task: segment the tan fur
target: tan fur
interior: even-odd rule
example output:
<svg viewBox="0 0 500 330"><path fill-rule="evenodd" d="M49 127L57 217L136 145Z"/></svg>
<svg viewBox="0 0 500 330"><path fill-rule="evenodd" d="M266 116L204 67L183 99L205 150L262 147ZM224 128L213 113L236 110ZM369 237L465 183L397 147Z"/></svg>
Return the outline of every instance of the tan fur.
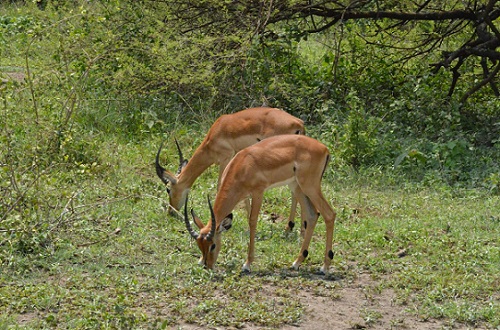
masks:
<svg viewBox="0 0 500 330"><path fill-rule="evenodd" d="M301 206L301 213L302 221L308 223L300 252L292 267L298 268L307 255L307 251L317 220L319 212L325 220L326 226L326 245L324 261L322 272L327 272L331 262L334 225L336 214L324 197L321 190L322 175L329 158L329 153L326 147L318 141L302 135L282 135L269 138L259 143L242 150L230 161L222 175L220 186L213 208L215 219L211 219L204 227L198 218L196 222L200 229L200 234L196 240L202 253L202 263L209 268L213 268L220 250L221 243L220 234L223 230L224 222L231 213L237 203L248 196L252 197L251 210L249 218L250 237L248 257L242 269L249 270L254 258L256 228L264 191L269 188L282 184L287 184L294 192ZM206 239L213 225L216 226L215 235ZM215 250L209 251L212 244L216 244Z"/></svg>
<svg viewBox="0 0 500 330"><path fill-rule="evenodd" d="M303 135L304 131L303 121L289 114L282 110L274 108L251 108L232 114L224 115L218 118L211 127L204 140L196 150L188 163L177 177L177 185L173 186L171 190L171 204L175 209L179 210L183 205L184 200L181 200L182 190L190 188L198 176L211 165L215 163L220 166L220 173L222 173L230 159L239 151L268 137L281 134L294 134L299 130Z"/></svg>
<svg viewBox="0 0 500 330"><path fill-rule="evenodd" d="M257 107L244 110L231 114L221 116L213 124L202 142L195 151L192 157L177 176L163 169L162 175L170 182L169 202L171 207L176 210L180 210L185 202L187 193L196 180L207 168L213 164L219 165L219 173L218 186L219 186L222 174L226 166L235 154L245 148L271 136L286 134L305 134L304 122L280 109L264 107ZM290 220L294 218L296 202L293 198Z"/></svg>

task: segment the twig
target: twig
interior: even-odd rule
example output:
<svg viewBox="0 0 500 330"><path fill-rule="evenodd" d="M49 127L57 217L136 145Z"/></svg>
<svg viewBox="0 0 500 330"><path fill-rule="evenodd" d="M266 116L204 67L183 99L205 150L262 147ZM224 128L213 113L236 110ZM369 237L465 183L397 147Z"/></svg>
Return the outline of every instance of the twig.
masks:
<svg viewBox="0 0 500 330"><path fill-rule="evenodd" d="M52 226L49 231L49 232L56 228L61 224L66 213L70 212L68 209L68 207L73 201L81 192L81 190L74 192L70 198L68 200L63 209L63 210L58 218L57 223ZM70 211L74 213L74 209L73 209Z"/></svg>
<svg viewBox="0 0 500 330"><path fill-rule="evenodd" d="M42 171L37 173L36 177L26 186L24 191L21 194L15 201L15 202L11 204L4 214L0 217L0 221L2 221L6 219L6 218L11 212L24 198L28 191L32 186L36 185L40 177L44 174L45 174L46 170L42 170ZM52 165L48 167L48 168L52 167ZM34 166L33 164L32 169Z"/></svg>
<svg viewBox="0 0 500 330"><path fill-rule="evenodd" d="M500 63L498 63L495 68L490 74L487 78L484 79L464 94L460 99L460 103L464 104L470 96L489 83L495 78L497 74L500 70Z"/></svg>
<svg viewBox="0 0 500 330"><path fill-rule="evenodd" d="M104 239L97 240L92 242L77 244L77 247L86 247L97 244L109 241L112 235L113 234L115 234L116 236L117 232L115 231L113 231L113 233L109 233L101 230L101 232L103 232L107 235L106 236Z"/></svg>

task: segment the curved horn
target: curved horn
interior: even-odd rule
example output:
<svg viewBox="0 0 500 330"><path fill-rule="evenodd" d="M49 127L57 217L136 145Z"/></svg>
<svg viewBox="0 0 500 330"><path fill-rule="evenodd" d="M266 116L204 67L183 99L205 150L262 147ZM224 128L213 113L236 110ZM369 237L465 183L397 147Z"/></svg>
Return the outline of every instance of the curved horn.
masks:
<svg viewBox="0 0 500 330"><path fill-rule="evenodd" d="M168 184L170 181L166 178L165 178L163 174L167 170L161 166L159 160L161 151L163 147L164 143L164 141L163 141L160 146L156 156L155 164L156 168L156 172L158 176L162 181L164 184Z"/></svg>
<svg viewBox="0 0 500 330"><path fill-rule="evenodd" d="M200 236L199 235L196 231L195 232L191 226L188 216L187 207L188 202L188 198L186 195L186 198L184 210L184 221L187 229L189 233L192 238L196 239Z"/></svg>
<svg viewBox="0 0 500 330"><path fill-rule="evenodd" d="M179 161L179 165L178 169L177 174L181 174L180 173L183 167L187 164L188 160L184 159L180 146L176 138L174 138L176 146L178 151Z"/></svg>
<svg viewBox="0 0 500 330"><path fill-rule="evenodd" d="M210 198L207 194L207 198L211 214L211 229L209 234L207 235L206 239L208 240L212 240L215 234L216 228L216 222L214 212L211 203Z"/></svg>

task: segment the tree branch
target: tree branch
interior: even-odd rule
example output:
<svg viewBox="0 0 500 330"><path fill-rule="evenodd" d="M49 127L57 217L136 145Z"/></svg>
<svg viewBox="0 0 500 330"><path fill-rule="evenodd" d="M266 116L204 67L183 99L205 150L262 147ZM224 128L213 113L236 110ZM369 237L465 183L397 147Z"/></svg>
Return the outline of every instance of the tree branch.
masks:
<svg viewBox="0 0 500 330"><path fill-rule="evenodd" d="M307 33L318 33L324 31L328 29L337 23L340 20L335 18L336 19L334 19L328 23L319 28L308 30L307 29Z"/></svg>
<svg viewBox="0 0 500 330"><path fill-rule="evenodd" d="M469 97L486 85L492 81L496 76L500 70L500 61L496 66L494 70L489 74L487 78L484 79L477 84L463 95L460 99L460 103L465 103Z"/></svg>
<svg viewBox="0 0 500 330"><path fill-rule="evenodd" d="M436 12L413 12L415 13L405 12L377 11L366 11L368 12L323 8L325 7L311 7L311 8L296 10L291 9L286 13L282 12L269 21L275 23L286 19L290 19L299 14L307 16L312 15L325 18L333 18L338 20L373 19L388 19L408 21L410 20L417 21L433 21L456 20L476 20L476 15L474 12L467 10L460 10Z"/></svg>

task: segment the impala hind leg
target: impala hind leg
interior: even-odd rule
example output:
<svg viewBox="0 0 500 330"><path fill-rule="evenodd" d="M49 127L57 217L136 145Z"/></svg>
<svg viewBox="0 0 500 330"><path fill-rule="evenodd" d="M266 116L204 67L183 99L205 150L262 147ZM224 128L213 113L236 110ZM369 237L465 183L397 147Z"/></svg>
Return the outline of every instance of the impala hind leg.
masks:
<svg viewBox="0 0 500 330"><path fill-rule="evenodd" d="M298 269L309 253L308 249L317 220L319 215L316 210L310 199L297 187L295 193L297 197L301 207L301 215L302 225L305 230L304 237L299 255L293 263L292 266L293 269L298 270Z"/></svg>
<svg viewBox="0 0 500 330"><path fill-rule="evenodd" d="M289 216L287 224L285 231L290 232L292 231L295 225L295 220L297 204L297 199L293 190L292 191L291 202L292 202ZM303 237L304 233L304 229L302 225L301 226L301 237Z"/></svg>
<svg viewBox="0 0 500 330"><path fill-rule="evenodd" d="M324 274L328 273L330 265L334 255L332 248L333 246L333 241L334 225L336 217L336 213L329 204L324 197L321 191L316 191L312 189L306 193L311 202L314 206L314 209L318 210L324 219L326 227L326 242L324 260L323 266L321 267L320 272ZM307 231L306 234L307 237Z"/></svg>

